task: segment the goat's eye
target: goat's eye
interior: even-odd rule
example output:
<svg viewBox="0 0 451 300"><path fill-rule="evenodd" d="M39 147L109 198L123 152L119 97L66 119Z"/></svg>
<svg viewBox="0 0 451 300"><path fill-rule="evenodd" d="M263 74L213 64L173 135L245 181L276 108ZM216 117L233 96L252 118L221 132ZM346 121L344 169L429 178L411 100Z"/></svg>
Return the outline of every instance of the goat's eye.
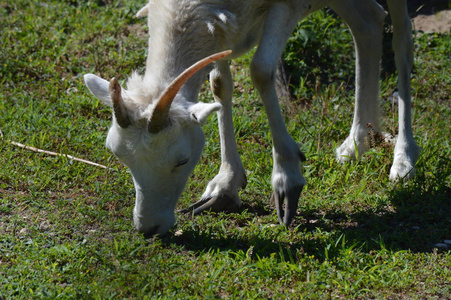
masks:
<svg viewBox="0 0 451 300"><path fill-rule="evenodd" d="M184 165L188 163L189 159L190 158L186 158L184 159L183 159L177 162L177 165L176 163L175 167L179 167Z"/></svg>

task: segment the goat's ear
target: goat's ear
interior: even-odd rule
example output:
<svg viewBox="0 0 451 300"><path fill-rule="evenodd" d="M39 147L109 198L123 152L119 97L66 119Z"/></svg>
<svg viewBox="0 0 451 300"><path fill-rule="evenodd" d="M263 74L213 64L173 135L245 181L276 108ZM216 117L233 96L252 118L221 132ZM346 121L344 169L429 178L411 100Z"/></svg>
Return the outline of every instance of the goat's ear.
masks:
<svg viewBox="0 0 451 300"><path fill-rule="evenodd" d="M136 18L139 18L148 16L148 13L150 4L147 4L146 6L140 9L136 15Z"/></svg>
<svg viewBox="0 0 451 300"><path fill-rule="evenodd" d="M208 117L210 115L214 112L217 111L222 108L222 105L218 103L207 103L199 102L199 103L192 105L189 110L190 112L190 116L193 121L200 124L204 124Z"/></svg>
<svg viewBox="0 0 451 300"><path fill-rule="evenodd" d="M108 81L101 78L93 74L88 74L84 75L84 81L86 85L92 94L101 101L101 102L110 107L113 107L113 103L110 95L109 88L110 83Z"/></svg>

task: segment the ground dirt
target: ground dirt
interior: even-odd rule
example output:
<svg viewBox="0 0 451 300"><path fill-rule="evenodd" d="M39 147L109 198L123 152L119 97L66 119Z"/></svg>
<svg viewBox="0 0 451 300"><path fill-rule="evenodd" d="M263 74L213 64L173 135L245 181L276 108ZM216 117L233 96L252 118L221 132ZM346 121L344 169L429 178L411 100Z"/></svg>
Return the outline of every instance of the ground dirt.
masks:
<svg viewBox="0 0 451 300"><path fill-rule="evenodd" d="M451 10L444 10L433 14L420 14L413 18L413 23L414 29L428 33L450 33L451 29Z"/></svg>

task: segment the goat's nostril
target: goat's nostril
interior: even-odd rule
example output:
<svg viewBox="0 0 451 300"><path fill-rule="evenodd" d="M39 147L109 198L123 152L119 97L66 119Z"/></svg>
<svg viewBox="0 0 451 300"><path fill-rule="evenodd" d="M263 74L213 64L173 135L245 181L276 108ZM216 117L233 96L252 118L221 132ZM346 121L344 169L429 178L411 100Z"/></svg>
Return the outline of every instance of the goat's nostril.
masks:
<svg viewBox="0 0 451 300"><path fill-rule="evenodd" d="M151 228L143 234L146 239L151 238L155 235L156 235L159 227L158 225L156 226L155 226Z"/></svg>

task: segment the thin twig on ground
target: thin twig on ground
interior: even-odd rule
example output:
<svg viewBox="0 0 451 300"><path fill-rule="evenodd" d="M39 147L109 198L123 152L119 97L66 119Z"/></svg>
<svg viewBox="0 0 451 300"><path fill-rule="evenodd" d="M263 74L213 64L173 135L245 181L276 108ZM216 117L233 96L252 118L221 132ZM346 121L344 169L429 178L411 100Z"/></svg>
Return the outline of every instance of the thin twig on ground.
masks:
<svg viewBox="0 0 451 300"><path fill-rule="evenodd" d="M75 157L70 155L44 150L37 148L25 145L17 142L11 141L6 140L6 141L15 146L38 153L41 153L53 156L59 156L68 158L72 160L84 163L90 165L98 167L109 170L115 170L104 165L93 162L83 159ZM3 133L0 127L0 138L4 139L4 137Z"/></svg>

